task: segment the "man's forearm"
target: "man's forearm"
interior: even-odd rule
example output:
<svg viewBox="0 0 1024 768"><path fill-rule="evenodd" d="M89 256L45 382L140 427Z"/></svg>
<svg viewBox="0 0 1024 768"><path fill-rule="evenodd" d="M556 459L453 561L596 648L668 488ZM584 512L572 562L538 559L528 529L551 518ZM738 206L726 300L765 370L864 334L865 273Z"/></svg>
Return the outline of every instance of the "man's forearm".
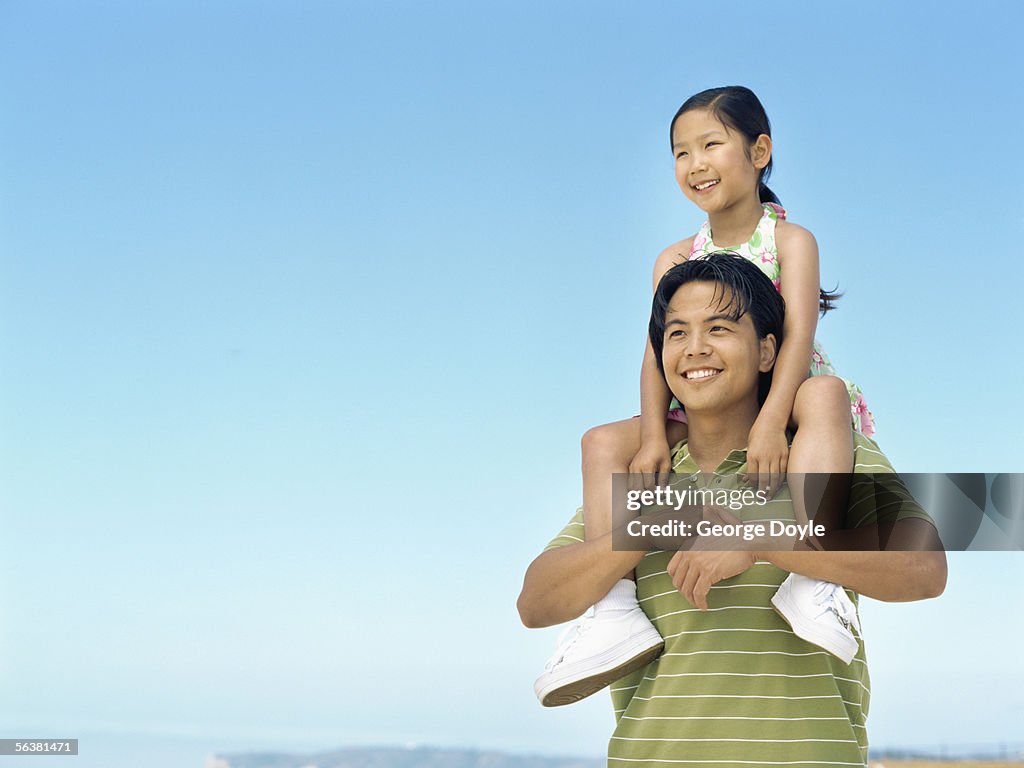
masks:
<svg viewBox="0 0 1024 768"><path fill-rule="evenodd" d="M538 556L528 568L517 604L521 619L527 627L536 628L550 626L574 619L607 594L613 585L632 571L645 555L644 551L613 551L611 544L612 533L608 533L594 540L551 549Z"/></svg>
<svg viewBox="0 0 1024 768"><path fill-rule="evenodd" d="M893 602L919 600L939 596L945 588L947 571L945 551L810 551L805 550L757 552L757 558L771 563L784 570L814 578L839 584L861 594L879 600Z"/></svg>

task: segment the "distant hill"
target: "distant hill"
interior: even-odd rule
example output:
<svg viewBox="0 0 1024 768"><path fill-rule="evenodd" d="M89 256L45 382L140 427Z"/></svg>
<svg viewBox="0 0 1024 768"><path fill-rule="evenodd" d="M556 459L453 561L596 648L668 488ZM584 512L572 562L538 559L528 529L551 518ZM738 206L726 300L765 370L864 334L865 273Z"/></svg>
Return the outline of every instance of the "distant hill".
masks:
<svg viewBox="0 0 1024 768"><path fill-rule="evenodd" d="M351 748L312 754L254 753L216 755L207 759L206 768L604 768L607 762L601 758L563 758L506 754L501 752L420 747L408 749L383 748Z"/></svg>

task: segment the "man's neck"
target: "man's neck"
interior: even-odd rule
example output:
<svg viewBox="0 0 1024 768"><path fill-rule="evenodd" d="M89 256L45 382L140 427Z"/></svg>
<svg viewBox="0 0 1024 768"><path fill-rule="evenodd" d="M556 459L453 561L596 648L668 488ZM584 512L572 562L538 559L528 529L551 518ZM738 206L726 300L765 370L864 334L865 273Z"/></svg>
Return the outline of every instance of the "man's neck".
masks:
<svg viewBox="0 0 1024 768"><path fill-rule="evenodd" d="M690 456L703 472L714 472L732 450L745 449L748 444L749 434L760 409L755 400L749 407L735 406L728 414L714 415L696 413L688 415L688 436L687 440Z"/></svg>

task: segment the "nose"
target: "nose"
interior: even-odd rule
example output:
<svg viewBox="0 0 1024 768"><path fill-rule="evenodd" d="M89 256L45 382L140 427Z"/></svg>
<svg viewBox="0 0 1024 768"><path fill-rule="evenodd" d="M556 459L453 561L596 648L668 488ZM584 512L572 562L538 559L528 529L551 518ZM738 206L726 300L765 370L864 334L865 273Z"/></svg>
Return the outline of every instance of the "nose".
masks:
<svg viewBox="0 0 1024 768"><path fill-rule="evenodd" d="M695 332L688 335L685 353L688 358L692 358L706 355L710 353L710 347L704 334L700 332Z"/></svg>

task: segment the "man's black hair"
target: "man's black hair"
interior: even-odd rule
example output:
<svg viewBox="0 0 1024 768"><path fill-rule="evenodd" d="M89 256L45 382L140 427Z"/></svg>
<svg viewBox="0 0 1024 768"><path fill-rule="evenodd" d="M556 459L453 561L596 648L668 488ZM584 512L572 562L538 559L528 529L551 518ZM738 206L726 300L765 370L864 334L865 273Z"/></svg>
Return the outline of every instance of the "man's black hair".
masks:
<svg viewBox="0 0 1024 768"><path fill-rule="evenodd" d="M659 369L664 376L663 352L666 316L672 298L682 286L692 282L710 282L719 285L716 301L723 303L721 310L737 322L744 314L749 314L759 340L772 333L776 340L776 354L782 343L785 303L770 279L755 265L740 255L725 251L713 253L704 258L690 259L669 269L662 277L654 294L649 329L649 336ZM759 402L763 404L771 385L772 372L770 371L759 376Z"/></svg>

